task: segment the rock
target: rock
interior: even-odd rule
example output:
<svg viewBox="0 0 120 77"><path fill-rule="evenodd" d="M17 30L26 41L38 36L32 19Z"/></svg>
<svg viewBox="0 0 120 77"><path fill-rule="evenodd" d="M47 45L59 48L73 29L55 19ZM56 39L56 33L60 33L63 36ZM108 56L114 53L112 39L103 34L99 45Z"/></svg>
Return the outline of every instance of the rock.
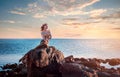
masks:
<svg viewBox="0 0 120 77"><path fill-rule="evenodd" d="M16 63L14 64L7 64L0 68L4 69L2 70L7 69L13 69L17 68L17 64Z"/></svg>
<svg viewBox="0 0 120 77"><path fill-rule="evenodd" d="M53 46L48 47L52 50L48 51L49 57L49 63L56 63L54 62L59 63L64 60L64 56L62 52L58 50Z"/></svg>
<svg viewBox="0 0 120 77"><path fill-rule="evenodd" d="M20 59L21 62L22 60L23 65L24 63L27 68L28 76L29 77L38 77L40 76L45 77L47 73L54 74L59 74L59 66L60 62L62 62L64 58L64 56L62 52L58 50L53 46L49 46L45 44L47 43L44 44L44 40L42 43L35 48L31 50Z"/></svg>
<svg viewBox="0 0 120 77"><path fill-rule="evenodd" d="M120 74L111 74L111 77L120 77Z"/></svg>
<svg viewBox="0 0 120 77"><path fill-rule="evenodd" d="M98 60L102 61L100 62L106 64L108 62L106 60L100 59Z"/></svg>
<svg viewBox="0 0 120 77"><path fill-rule="evenodd" d="M97 72L97 71L91 68L85 67L83 69L85 72L87 76L88 77L98 77Z"/></svg>
<svg viewBox="0 0 120 77"><path fill-rule="evenodd" d="M65 57L64 61L65 59L65 62L69 63L74 62L74 58L73 55L69 55L71 56Z"/></svg>
<svg viewBox="0 0 120 77"><path fill-rule="evenodd" d="M60 72L62 73L62 77L80 77L82 73L82 67L84 67L80 65L75 63L63 63L62 65L61 63Z"/></svg>
<svg viewBox="0 0 120 77"><path fill-rule="evenodd" d="M88 60L84 58L80 58L80 61L83 62L88 62Z"/></svg>
<svg viewBox="0 0 120 77"><path fill-rule="evenodd" d="M0 71L0 77L5 77L6 75L6 71Z"/></svg>
<svg viewBox="0 0 120 77"><path fill-rule="evenodd" d="M111 66L119 65L120 63L120 59L109 59L108 62Z"/></svg>
<svg viewBox="0 0 120 77"><path fill-rule="evenodd" d="M80 59L78 58L74 58L74 61L80 61Z"/></svg>
<svg viewBox="0 0 120 77"><path fill-rule="evenodd" d="M111 76L109 73L105 72L98 72L97 75L98 73L98 77L111 77Z"/></svg>
<svg viewBox="0 0 120 77"><path fill-rule="evenodd" d="M105 71L106 70L105 66L101 66L100 69L101 71Z"/></svg>
<svg viewBox="0 0 120 77"><path fill-rule="evenodd" d="M117 71L120 73L120 67L116 69L118 70Z"/></svg>
<svg viewBox="0 0 120 77"><path fill-rule="evenodd" d="M88 67L96 69L96 68L100 68L100 63L96 61L86 61L82 63L84 65Z"/></svg>
<svg viewBox="0 0 120 77"><path fill-rule="evenodd" d="M75 63L63 63L62 65L61 63L60 72L62 73L62 77L98 77L98 76L94 70L86 67L83 65Z"/></svg>
<svg viewBox="0 0 120 77"><path fill-rule="evenodd" d="M79 58L74 58L74 61L72 62L79 64L81 64L81 62Z"/></svg>

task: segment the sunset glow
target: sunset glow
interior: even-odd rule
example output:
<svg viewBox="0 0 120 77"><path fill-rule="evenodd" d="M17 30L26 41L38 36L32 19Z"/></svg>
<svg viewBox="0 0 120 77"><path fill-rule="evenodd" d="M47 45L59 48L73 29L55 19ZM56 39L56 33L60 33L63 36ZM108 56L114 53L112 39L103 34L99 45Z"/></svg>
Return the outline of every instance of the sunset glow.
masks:
<svg viewBox="0 0 120 77"><path fill-rule="evenodd" d="M41 38L40 31L40 26L45 23L47 23L52 34L53 38L68 38L87 39L107 39L105 38L114 39L120 39L120 0L1 0L0 3L0 11L1 9L0 16L0 38Z"/></svg>

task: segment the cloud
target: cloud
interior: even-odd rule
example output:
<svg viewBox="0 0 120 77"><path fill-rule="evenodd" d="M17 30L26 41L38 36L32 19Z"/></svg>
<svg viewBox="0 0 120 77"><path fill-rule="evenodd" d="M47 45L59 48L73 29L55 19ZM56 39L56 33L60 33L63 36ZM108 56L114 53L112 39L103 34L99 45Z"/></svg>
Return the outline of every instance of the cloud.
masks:
<svg viewBox="0 0 120 77"><path fill-rule="evenodd" d="M96 21L97 22L78 22L66 23L61 23L64 25L73 26L77 26L86 25L94 23L100 23Z"/></svg>
<svg viewBox="0 0 120 77"><path fill-rule="evenodd" d="M100 15L104 13L108 10L104 9L96 9L98 10L93 10L88 13L90 13L90 17L95 17L102 16Z"/></svg>
<svg viewBox="0 0 120 77"><path fill-rule="evenodd" d="M80 10L74 10L62 11L58 11L54 10L54 12L52 9L51 13L54 14L58 15L67 16L72 15L70 16L78 15L82 15L84 12Z"/></svg>
<svg viewBox="0 0 120 77"><path fill-rule="evenodd" d="M15 21L11 20L3 20L5 21L0 21L1 22L6 23L10 23L12 24L17 23Z"/></svg>
<svg viewBox="0 0 120 77"><path fill-rule="evenodd" d="M38 1L28 4L28 6L23 10L26 11L26 9L28 13L32 13L32 15L36 15L34 14L38 13L44 16L51 16L60 15L64 16L75 15L81 15L85 12L82 11L82 9L95 3L101 0L36 0ZM36 16L35 18L37 18Z"/></svg>
<svg viewBox="0 0 120 77"><path fill-rule="evenodd" d="M52 7L50 10L51 13L53 14L66 16L73 15L81 15L85 13L83 12L82 9L95 3L101 0L69 0L71 1L65 0L44 0L47 1L50 7Z"/></svg>
<svg viewBox="0 0 120 77"><path fill-rule="evenodd" d="M36 2L28 4L28 7L26 9L29 11L27 12L34 13L35 13L41 10L41 6Z"/></svg>
<svg viewBox="0 0 120 77"><path fill-rule="evenodd" d="M120 30L120 27L116 28L111 28L115 30Z"/></svg>
<svg viewBox="0 0 120 77"><path fill-rule="evenodd" d="M12 24L15 23L15 21L9 20L5 22L12 23Z"/></svg>
<svg viewBox="0 0 120 77"><path fill-rule="evenodd" d="M23 12L15 11L10 11L10 13L14 14L23 15L27 15Z"/></svg>
<svg viewBox="0 0 120 77"><path fill-rule="evenodd" d="M100 20L95 20L85 19L75 18L71 17L73 18L63 18L61 23L62 25L73 26L74 28L78 28L80 26L87 25L95 23L100 23L102 21Z"/></svg>
<svg viewBox="0 0 120 77"><path fill-rule="evenodd" d="M43 0L48 3L51 8L52 6L52 9L59 11L73 10L75 8L81 9L93 4L101 0Z"/></svg>
<svg viewBox="0 0 120 77"><path fill-rule="evenodd" d="M56 15L69 16L82 15L86 15L90 17L96 17L100 16L108 11L106 10L108 9L94 9L90 11L85 11L78 9L72 9L74 10L62 11L52 10L52 11L48 13L51 15L56 14Z"/></svg>
<svg viewBox="0 0 120 77"><path fill-rule="evenodd" d="M81 15L87 15L88 16L88 18L83 18L81 19L81 18L77 18L77 17L76 18L74 17L74 18L64 18L64 19L62 19L62 23L63 25L69 25L69 26L80 26L80 25L88 25L88 24L99 23L101 22L101 19L90 19L90 18L95 18L96 17L102 16L102 14L107 12L107 9L95 9L90 11L86 11L86 12L83 11L81 12ZM89 17L91 17L89 18ZM75 27L75 28L77 28Z"/></svg>
<svg viewBox="0 0 120 77"><path fill-rule="evenodd" d="M88 20L102 20L100 21L108 23L118 25L120 24L120 11L117 11L113 10L115 11L109 10L106 14L102 15L94 16L89 17ZM111 12L113 13L110 13ZM109 13L111 14L108 14Z"/></svg>
<svg viewBox="0 0 120 77"><path fill-rule="evenodd" d="M75 18L71 17L73 18L64 18L61 20L66 21L75 21L79 19L80 18Z"/></svg>
<svg viewBox="0 0 120 77"><path fill-rule="evenodd" d="M39 13L37 13L32 17L37 18L44 18L45 16Z"/></svg>
<svg viewBox="0 0 120 77"><path fill-rule="evenodd" d="M119 19L120 17L120 11L117 11L111 14L109 14L102 16L90 17L93 19Z"/></svg>
<svg viewBox="0 0 120 77"><path fill-rule="evenodd" d="M17 21L11 20L1 20L0 22L3 23L10 23L11 24L20 23L20 24L24 22L21 21Z"/></svg>

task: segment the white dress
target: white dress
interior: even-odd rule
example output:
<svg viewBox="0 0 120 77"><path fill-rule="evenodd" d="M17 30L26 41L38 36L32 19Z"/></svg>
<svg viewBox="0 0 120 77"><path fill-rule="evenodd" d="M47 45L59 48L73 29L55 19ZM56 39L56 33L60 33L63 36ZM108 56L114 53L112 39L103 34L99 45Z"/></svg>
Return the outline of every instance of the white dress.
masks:
<svg viewBox="0 0 120 77"><path fill-rule="evenodd" d="M51 34L49 30L45 31L43 31L42 30L41 35L43 39L44 40L50 40L51 38Z"/></svg>

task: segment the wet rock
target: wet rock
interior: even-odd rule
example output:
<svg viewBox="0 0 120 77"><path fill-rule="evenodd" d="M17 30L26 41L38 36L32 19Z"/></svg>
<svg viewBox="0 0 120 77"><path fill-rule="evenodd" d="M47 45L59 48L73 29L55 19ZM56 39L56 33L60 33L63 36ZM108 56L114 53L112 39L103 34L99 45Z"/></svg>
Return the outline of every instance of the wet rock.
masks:
<svg viewBox="0 0 120 77"><path fill-rule="evenodd" d="M120 59L109 59L108 62L111 66L119 65L120 63Z"/></svg>
<svg viewBox="0 0 120 77"><path fill-rule="evenodd" d="M96 61L85 61L87 62L83 62L82 64L88 67L96 69L96 68L100 68L100 63Z"/></svg>
<svg viewBox="0 0 120 77"><path fill-rule="evenodd" d="M101 71L105 71L106 70L105 66L101 66L100 69Z"/></svg>
<svg viewBox="0 0 120 77"><path fill-rule="evenodd" d="M111 76L109 73L105 72L98 72L97 75L98 73L98 77L111 77Z"/></svg>
<svg viewBox="0 0 120 77"><path fill-rule="evenodd" d="M0 68L4 69L2 70L7 69L13 69L17 68L17 64L16 63L14 64L7 64Z"/></svg>

